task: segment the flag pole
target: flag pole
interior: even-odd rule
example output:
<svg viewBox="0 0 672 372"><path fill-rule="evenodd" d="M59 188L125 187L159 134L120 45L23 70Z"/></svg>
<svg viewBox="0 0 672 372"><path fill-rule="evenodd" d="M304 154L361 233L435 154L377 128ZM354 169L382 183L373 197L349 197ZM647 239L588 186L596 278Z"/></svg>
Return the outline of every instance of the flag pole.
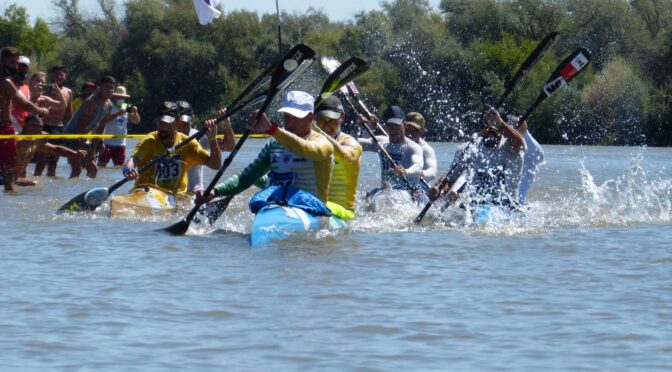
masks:
<svg viewBox="0 0 672 372"><path fill-rule="evenodd" d="M281 25L279 7L278 0L276 0L276 9L277 19L278 39L278 45L279 53L282 53L282 49L281 30Z"/></svg>

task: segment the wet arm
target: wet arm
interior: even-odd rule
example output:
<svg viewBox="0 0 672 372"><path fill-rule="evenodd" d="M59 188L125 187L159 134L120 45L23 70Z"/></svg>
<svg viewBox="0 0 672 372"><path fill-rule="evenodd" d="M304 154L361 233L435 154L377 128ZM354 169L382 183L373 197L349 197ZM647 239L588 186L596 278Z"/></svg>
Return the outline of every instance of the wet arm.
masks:
<svg viewBox="0 0 672 372"><path fill-rule="evenodd" d="M269 172L271 166L270 159L270 147L268 143L262 150L256 159L240 172L224 182L219 184L214 188L215 196L233 196L245 190L254 184L258 180Z"/></svg>

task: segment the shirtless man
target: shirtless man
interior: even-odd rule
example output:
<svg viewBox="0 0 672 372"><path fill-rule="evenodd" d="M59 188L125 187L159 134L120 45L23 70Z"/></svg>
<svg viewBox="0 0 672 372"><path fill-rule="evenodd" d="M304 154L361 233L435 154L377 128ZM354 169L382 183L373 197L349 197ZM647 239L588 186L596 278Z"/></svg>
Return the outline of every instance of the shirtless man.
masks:
<svg viewBox="0 0 672 372"><path fill-rule="evenodd" d="M73 94L71 90L63 85L67 78L67 72L65 66L55 66L50 70L52 82L58 86L59 93L54 90L44 91L45 95L53 99L57 100L60 93L65 99L66 103L66 107L62 109L52 109L49 114L44 117L44 130L49 134L59 134L63 133L64 123L67 123L71 117L71 107L73 98ZM54 177L59 156L55 155L38 154L34 174L36 176L41 176L43 172L45 165L47 166L47 176ZM52 143L59 143L60 141L51 140Z"/></svg>
<svg viewBox="0 0 672 372"><path fill-rule="evenodd" d="M87 152L81 149L79 152L71 150L63 146L52 144L43 139L38 140L22 140L18 142L17 147L18 157L16 171L17 177L16 184L20 186L36 186L37 182L33 180L26 178L26 169L30 160L35 154L40 152L77 159L83 159ZM25 120L22 134L26 135L33 134L42 134L43 121L37 114L30 114Z"/></svg>
<svg viewBox="0 0 672 372"><path fill-rule="evenodd" d="M20 54L16 48L10 47L4 47L0 53L0 63L2 67L0 82L0 134L14 135L15 131L11 120L12 104L13 100L27 110L34 113L45 115L49 113L48 109L39 107L34 104L21 95L11 80L11 77L16 71ZM4 183L5 191L14 191L15 171L17 156L16 138L8 139L0 140L0 173L4 179Z"/></svg>

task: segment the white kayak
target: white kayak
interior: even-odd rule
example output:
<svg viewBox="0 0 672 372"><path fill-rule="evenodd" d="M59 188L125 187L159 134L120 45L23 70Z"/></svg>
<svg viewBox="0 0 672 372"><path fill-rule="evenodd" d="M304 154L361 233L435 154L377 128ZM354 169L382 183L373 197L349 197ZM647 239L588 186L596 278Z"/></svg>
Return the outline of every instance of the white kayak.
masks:
<svg viewBox="0 0 672 372"><path fill-rule="evenodd" d="M259 210L255 216L252 226L250 240L251 247L257 247L271 242L285 239L309 232L315 232L323 229L334 230L342 229L347 226L347 222L335 216L317 216L309 213L299 208L287 206L269 205Z"/></svg>

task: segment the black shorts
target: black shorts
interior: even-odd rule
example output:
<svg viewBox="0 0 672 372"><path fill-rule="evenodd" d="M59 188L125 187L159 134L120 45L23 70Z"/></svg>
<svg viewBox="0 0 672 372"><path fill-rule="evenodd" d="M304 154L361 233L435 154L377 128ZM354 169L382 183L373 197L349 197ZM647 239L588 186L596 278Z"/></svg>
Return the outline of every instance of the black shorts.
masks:
<svg viewBox="0 0 672 372"><path fill-rule="evenodd" d="M43 130L49 134L62 134L63 132L64 127L59 127L55 126L43 125ZM63 141L62 139L50 139L46 141L48 142L57 145L62 145Z"/></svg>

